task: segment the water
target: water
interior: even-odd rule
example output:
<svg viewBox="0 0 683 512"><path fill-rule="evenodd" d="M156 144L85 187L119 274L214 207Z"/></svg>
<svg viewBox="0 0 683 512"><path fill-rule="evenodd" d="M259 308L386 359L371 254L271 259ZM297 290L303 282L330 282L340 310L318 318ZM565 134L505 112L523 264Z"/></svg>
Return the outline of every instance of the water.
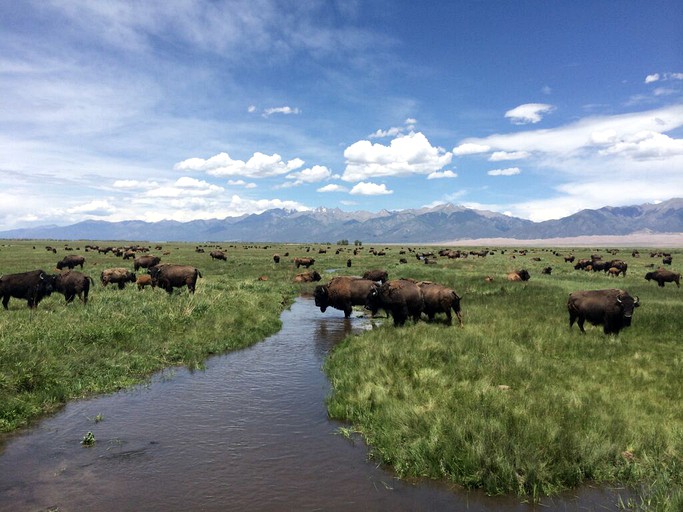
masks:
<svg viewBox="0 0 683 512"><path fill-rule="evenodd" d="M349 440L338 434L341 423L328 420L324 400L330 389L321 367L324 358L334 345L350 333L370 327L369 320L358 318L344 319L342 311L319 312L310 299L300 298L282 315L283 327L279 333L248 349L209 359L205 371L178 369L161 372L147 385L103 397L69 403L60 413L7 440L0 454L0 510L118 511L233 510L281 511L349 510L390 511L451 510L525 512L532 510L616 510L614 492L586 487L579 495L545 501L542 508L520 503L518 498L490 498L478 492L465 492L431 481L404 482L367 459L367 448L359 439ZM95 445L86 449L80 442L89 430L96 438Z"/></svg>

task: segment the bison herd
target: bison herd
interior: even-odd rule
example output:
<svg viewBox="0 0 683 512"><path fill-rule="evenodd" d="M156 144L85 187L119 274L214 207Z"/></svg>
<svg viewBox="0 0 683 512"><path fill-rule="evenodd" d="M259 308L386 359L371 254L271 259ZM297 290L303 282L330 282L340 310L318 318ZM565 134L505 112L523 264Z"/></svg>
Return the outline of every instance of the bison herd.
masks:
<svg viewBox="0 0 683 512"><path fill-rule="evenodd" d="M314 290L315 305L324 313L329 307L343 311L345 317L350 317L353 306L362 306L374 316L381 310L392 317L395 326L401 326L410 318L417 322L424 313L430 322L439 314L445 314L447 324L452 324L452 313L457 317L459 325L463 325L461 298L452 288L430 281L418 281L408 278L390 280L386 270L374 269L357 276L340 276L332 278L327 284L317 285ZM11 297L26 300L29 308L36 308L41 300L55 292L63 294L68 304L77 296L86 305L93 279L73 268L85 266L85 257L78 255L67 255L55 265L62 273L50 274L40 269L21 273L0 276L0 290L3 306L6 310ZM581 332L585 333L584 322L603 326L604 334L616 334L630 325L635 309L640 306L639 297L633 297L622 288L576 291L570 294L567 304L570 328L577 322ZM104 287L112 284L123 290L127 283L135 283L140 291L148 286L160 288L171 294L175 288L185 287L193 294L201 272L194 266L162 263L160 257L148 254L135 256L135 250L122 251L123 258L134 257L133 271L123 267L107 268L100 273L100 281ZM620 259L603 260L598 254L575 262L574 255L563 258L578 270L597 272L602 271L615 277L626 276L628 264ZM654 281L661 287L674 282L680 288L680 274L660 267L644 275L647 281ZM295 283L311 283L321 281L322 277L316 270L308 270L293 277ZM507 281L528 281L531 277L527 270L522 269L507 274ZM295 257L292 261L295 268L303 267L308 269L315 264L315 258ZM467 257L467 253L449 250L438 254L442 257L455 258ZM436 257L432 252L416 254L418 260L433 264ZM225 252L213 249L210 253L212 260L228 261ZM470 251L471 256L486 257L489 251ZM671 254L656 254L663 257L664 264L671 264ZM272 261L278 265L282 257L275 253ZM552 267L545 267L542 273L550 275ZM136 275L141 269L147 272ZM490 275L485 281L492 282ZM198 247L196 252L205 252ZM351 266L349 258L347 267Z"/></svg>

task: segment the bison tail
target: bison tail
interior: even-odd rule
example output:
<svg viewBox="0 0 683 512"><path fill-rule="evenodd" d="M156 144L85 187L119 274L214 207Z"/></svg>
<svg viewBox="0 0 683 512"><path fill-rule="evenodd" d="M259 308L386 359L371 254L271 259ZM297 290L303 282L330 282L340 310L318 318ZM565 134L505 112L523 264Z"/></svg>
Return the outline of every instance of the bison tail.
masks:
<svg viewBox="0 0 683 512"><path fill-rule="evenodd" d="M197 274L200 278L204 278L203 277L201 273L198 269L196 269Z"/></svg>

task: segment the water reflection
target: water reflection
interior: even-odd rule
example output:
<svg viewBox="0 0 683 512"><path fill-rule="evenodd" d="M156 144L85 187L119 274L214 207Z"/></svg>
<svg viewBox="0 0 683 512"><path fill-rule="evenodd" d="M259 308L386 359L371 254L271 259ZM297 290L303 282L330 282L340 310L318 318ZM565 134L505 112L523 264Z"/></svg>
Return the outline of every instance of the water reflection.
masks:
<svg viewBox="0 0 683 512"><path fill-rule="evenodd" d="M339 310L321 314L310 298L300 298L282 315L283 327L279 333L248 349L210 359L205 371L167 370L157 375L149 385L90 400L70 403L60 413L9 439L0 458L0 511L57 509L61 511L278 510L423 510L528 511L534 508L513 498L489 498L480 493L465 493L435 482L399 481L389 472L366 460L367 450L361 441L351 442L335 433L341 424L329 420L323 401L330 388L320 369L325 356L343 337L371 326L369 320L355 316L347 320ZM548 501L554 510L616 509L613 493L583 489L580 497ZM93 448L83 448L79 443L87 431L92 431L97 441ZM105 419L97 424L93 418L99 414Z"/></svg>

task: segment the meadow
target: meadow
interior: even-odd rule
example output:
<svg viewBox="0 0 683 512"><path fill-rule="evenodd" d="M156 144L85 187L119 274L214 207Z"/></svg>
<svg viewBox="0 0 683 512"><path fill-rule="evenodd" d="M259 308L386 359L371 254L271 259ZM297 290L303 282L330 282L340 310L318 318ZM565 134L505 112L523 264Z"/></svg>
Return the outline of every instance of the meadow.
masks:
<svg viewBox="0 0 683 512"><path fill-rule="evenodd" d="M399 246L374 246L387 256L373 256L368 245L356 256L352 246L313 244L272 245L222 244L229 261L212 261L207 252L197 253L193 244L164 243L162 261L195 265L203 272L195 296L182 289L169 296L162 290L102 287L98 275L104 268L133 265L110 254L83 251L86 242L68 242L73 252L87 257L83 272L95 279L87 307L77 301L66 306L63 296L54 293L31 312L23 301L11 298L9 311L0 310L0 431L10 432L58 408L68 400L127 387L170 365L200 368L208 356L253 344L279 329L279 314L300 292L310 292L317 283L294 285L292 256L313 256L324 281L335 275L355 275L376 267L388 270L390 276L429 280L452 287L462 298L465 326L445 325L440 314L434 323L408 321L405 327L395 328L390 320L374 319L375 329L348 338L334 350L325 367L333 389L327 405L331 417L349 422L369 443L372 459L392 467L398 475L442 479L492 494L517 494L530 500L588 483L627 485L636 491L622 506L638 510L683 510L683 350L683 291L669 283L663 289L643 278L646 272L661 265L661 257L651 258L645 248L636 259L627 248L613 256L604 249L528 249L526 256L511 248L497 249L485 257L438 258L429 266ZM621 287L641 299L632 324L616 336L605 336L600 327L586 326L586 335L568 327L567 296L573 290ZM7 241L0 245L0 274L43 268L53 273L56 262L67 253L63 242ZM562 256L588 257L598 251L605 259L620 258L630 265L625 277L575 270ZM532 275L528 282L507 282L507 272L524 268ZM680 273L683 251L674 249L672 269ZM278 265L272 261L273 253L287 254ZM59 249L56 255L44 250L47 243ZM419 247L412 250L437 252L437 247ZM553 269L550 275L540 273L548 265ZM342 316L342 312L330 309L326 314ZM125 244L99 241L100 246Z"/></svg>

